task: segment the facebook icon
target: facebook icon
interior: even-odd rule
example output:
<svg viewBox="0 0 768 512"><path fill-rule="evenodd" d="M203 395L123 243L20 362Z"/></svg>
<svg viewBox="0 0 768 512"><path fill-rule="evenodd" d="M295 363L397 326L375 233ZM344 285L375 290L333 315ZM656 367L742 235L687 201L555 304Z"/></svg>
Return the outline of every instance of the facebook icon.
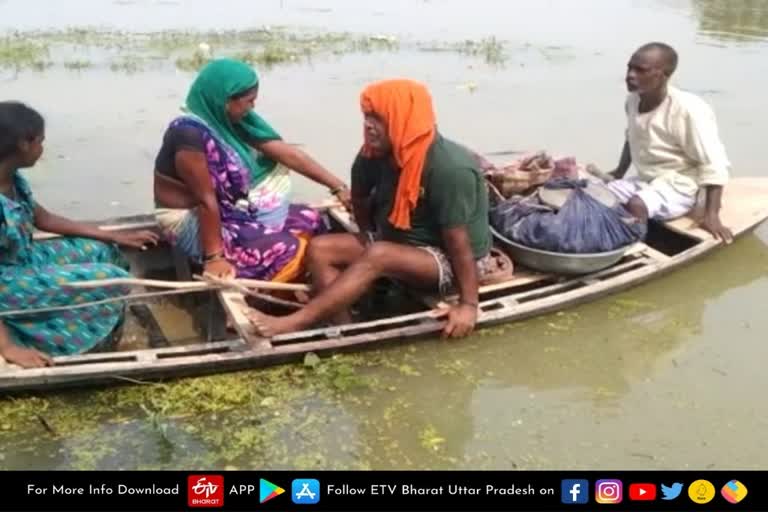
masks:
<svg viewBox="0 0 768 512"><path fill-rule="evenodd" d="M565 504L586 504L589 500L589 484L588 480L571 479L562 480L561 491L561 501Z"/></svg>

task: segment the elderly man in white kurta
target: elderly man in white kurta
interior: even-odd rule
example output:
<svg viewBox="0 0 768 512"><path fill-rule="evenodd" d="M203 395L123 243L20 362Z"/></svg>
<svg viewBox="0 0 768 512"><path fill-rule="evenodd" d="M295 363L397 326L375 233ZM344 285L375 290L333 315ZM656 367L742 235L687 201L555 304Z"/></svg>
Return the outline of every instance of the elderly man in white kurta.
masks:
<svg viewBox="0 0 768 512"><path fill-rule="evenodd" d="M719 135L714 112L706 102L697 96L668 85L669 79L677 67L677 53L665 43L649 43L636 51L629 62L626 77L629 94L626 104L628 122L626 140L618 167L611 173L615 180L609 182L608 186L634 216L641 220L654 219L667 220L685 215L695 206L701 188L706 191L705 212L700 226L727 243L733 238L730 230L722 224L719 214L723 188L729 180L730 163ZM637 177L623 178L632 163L636 167Z"/></svg>

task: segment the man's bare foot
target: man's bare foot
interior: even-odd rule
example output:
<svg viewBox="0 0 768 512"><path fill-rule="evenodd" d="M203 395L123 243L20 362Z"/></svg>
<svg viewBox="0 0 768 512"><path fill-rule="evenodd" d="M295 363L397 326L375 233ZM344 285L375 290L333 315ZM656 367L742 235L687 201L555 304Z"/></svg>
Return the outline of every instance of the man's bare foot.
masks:
<svg viewBox="0 0 768 512"><path fill-rule="evenodd" d="M279 316L271 316L254 309L250 309L247 313L247 317L259 335L264 337L269 338L282 334L293 332L302 328L293 317L295 315Z"/></svg>

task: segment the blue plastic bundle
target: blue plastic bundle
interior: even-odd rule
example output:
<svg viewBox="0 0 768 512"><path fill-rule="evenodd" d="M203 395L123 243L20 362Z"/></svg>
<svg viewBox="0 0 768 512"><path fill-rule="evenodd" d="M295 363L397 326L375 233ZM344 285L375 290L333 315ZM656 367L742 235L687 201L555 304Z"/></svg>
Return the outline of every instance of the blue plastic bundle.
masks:
<svg viewBox="0 0 768 512"><path fill-rule="evenodd" d="M647 232L647 224L637 221L623 206L608 207L582 190L587 186L586 180L571 180L561 179L548 182L541 186L548 188L569 188L573 190L563 206L557 211L541 203L536 196L523 199L509 199L499 203L490 210L490 224L501 234L514 242L529 247L559 253L574 253L579 254L609 252L629 245L643 239Z"/></svg>

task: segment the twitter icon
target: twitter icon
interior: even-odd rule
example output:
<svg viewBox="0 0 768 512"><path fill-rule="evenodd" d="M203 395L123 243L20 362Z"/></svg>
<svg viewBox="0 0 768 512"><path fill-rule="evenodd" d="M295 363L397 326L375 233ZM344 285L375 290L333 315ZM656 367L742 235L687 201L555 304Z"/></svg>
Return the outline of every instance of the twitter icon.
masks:
<svg viewBox="0 0 768 512"><path fill-rule="evenodd" d="M669 486L663 484L661 485L662 499L665 500L673 500L677 498L681 493L683 487L682 483L677 482Z"/></svg>

